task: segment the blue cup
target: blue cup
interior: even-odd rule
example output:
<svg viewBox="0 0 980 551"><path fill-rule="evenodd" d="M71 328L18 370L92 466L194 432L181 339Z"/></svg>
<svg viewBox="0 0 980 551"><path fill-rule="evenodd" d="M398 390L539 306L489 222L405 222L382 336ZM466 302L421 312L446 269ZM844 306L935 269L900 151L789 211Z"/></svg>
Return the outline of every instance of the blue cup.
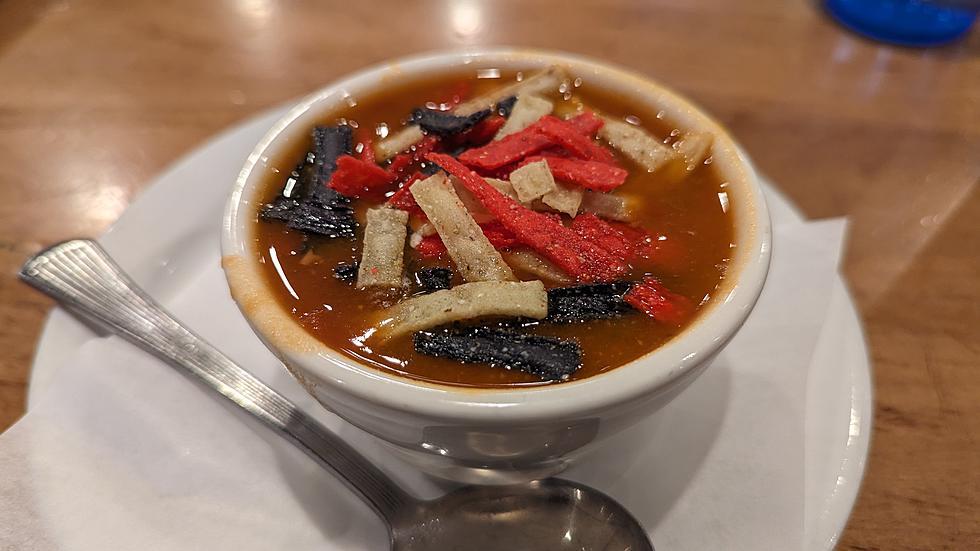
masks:
<svg viewBox="0 0 980 551"><path fill-rule="evenodd" d="M919 0L825 0L826 10L842 25L860 34L880 41L907 46L934 46L954 41L967 33L977 17L977 11L980 7L980 0L948 0L944 2L930 2Z"/></svg>

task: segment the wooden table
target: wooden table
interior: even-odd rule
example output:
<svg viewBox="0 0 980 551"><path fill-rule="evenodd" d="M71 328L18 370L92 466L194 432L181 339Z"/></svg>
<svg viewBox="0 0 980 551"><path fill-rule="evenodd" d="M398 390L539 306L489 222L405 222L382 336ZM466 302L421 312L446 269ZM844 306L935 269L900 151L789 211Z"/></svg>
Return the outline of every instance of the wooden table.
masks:
<svg viewBox="0 0 980 551"><path fill-rule="evenodd" d="M254 0L188 1L2 0L0 8L0 431L22 415L33 347L51 302L15 281L15 271L26 256L48 243L74 236L97 235L117 218L155 173L217 131L365 65L416 51L484 44L510 44L567 50L616 62L663 80L701 103L733 129L759 166L809 217L849 216L851 223L844 270L865 321L875 371L876 413L872 453L862 494L839 548L858 550L980 549L980 92L980 32L954 46L922 52L873 44L838 29L811 2L698 0L590 1L568 5L538 1L447 0L432 2L334 2Z"/></svg>

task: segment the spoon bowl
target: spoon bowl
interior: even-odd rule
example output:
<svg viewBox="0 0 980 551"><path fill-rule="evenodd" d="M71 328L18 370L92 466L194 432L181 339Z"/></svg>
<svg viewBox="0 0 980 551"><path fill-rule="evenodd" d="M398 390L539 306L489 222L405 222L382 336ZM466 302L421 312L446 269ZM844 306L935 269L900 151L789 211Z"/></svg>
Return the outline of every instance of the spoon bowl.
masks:
<svg viewBox="0 0 980 551"><path fill-rule="evenodd" d="M469 486L461 488L433 501L421 503L415 510L408 509L392 520L392 549L396 551L453 551L457 550L508 551L531 549L562 550L654 550L644 530L631 514L617 502L603 493L584 485L561 479L548 479L514 486Z"/></svg>

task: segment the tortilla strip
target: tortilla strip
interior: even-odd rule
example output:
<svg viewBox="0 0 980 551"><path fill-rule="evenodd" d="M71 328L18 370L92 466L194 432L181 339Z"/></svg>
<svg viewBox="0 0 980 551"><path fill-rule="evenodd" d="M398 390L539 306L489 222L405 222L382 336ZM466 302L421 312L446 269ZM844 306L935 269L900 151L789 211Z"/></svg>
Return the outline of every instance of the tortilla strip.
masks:
<svg viewBox="0 0 980 551"><path fill-rule="evenodd" d="M518 199L517 193L510 181L493 178L485 178L485 181L506 196L516 200Z"/></svg>
<svg viewBox="0 0 980 551"><path fill-rule="evenodd" d="M555 91L567 77L564 69L558 66L551 66L541 71L527 76L523 80L498 88L478 97L458 105L452 112L457 115L468 115L480 110L492 107L500 101L513 96L529 95Z"/></svg>
<svg viewBox="0 0 980 551"><path fill-rule="evenodd" d="M541 201L546 205L559 212L565 213L574 218L577 214L583 199L585 189L577 186L571 186L561 183L556 183L556 188L552 191L542 196Z"/></svg>
<svg viewBox="0 0 980 551"><path fill-rule="evenodd" d="M491 221L495 219L485 208L462 184L457 178L451 176L450 179L453 183L455 191L467 210L478 224L480 224ZM517 200L517 194L510 182L493 178L486 178L485 180L503 194Z"/></svg>
<svg viewBox="0 0 980 551"><path fill-rule="evenodd" d="M402 152L407 150L412 146L419 142L424 137L424 133L420 127L414 124L409 126L404 127L385 139L378 142L374 145L376 161L380 163L389 159Z"/></svg>
<svg viewBox="0 0 980 551"><path fill-rule="evenodd" d="M367 210L367 216L362 255L357 277L357 287L361 288L374 286L391 287L400 287L404 285L403 274L403 257L407 231L408 212L402 210L382 207Z"/></svg>
<svg viewBox="0 0 980 551"><path fill-rule="evenodd" d="M424 237L436 234L435 228L425 219L421 217L416 217L410 216L409 221L409 227L411 231L409 235L408 242L409 246L414 249L418 247Z"/></svg>
<svg viewBox="0 0 980 551"><path fill-rule="evenodd" d="M449 178L454 190L462 203L464 207L478 224L485 223L493 220L493 216L487 212L483 206L462 184L457 178L450 176Z"/></svg>
<svg viewBox="0 0 980 551"><path fill-rule="evenodd" d="M710 154L714 136L708 132L694 131L682 134L672 146L675 156L667 165L660 169L659 174L662 180L670 184L674 184L682 181L692 172L698 168Z"/></svg>
<svg viewBox="0 0 980 551"><path fill-rule="evenodd" d="M609 144L643 167L649 172L656 171L668 162L676 158L677 154L668 146L649 134L641 128L623 121L602 116L604 123L599 132L599 136L607 140Z"/></svg>
<svg viewBox="0 0 980 551"><path fill-rule="evenodd" d="M384 340L420 330L457 321L490 316L541 318L547 317L547 293L542 281L513 282L485 281L462 284L453 288L407 299L382 312L383 317L373 338Z"/></svg>
<svg viewBox="0 0 980 551"><path fill-rule="evenodd" d="M510 173L510 183L516 191L519 202L528 203L556 190L557 186L545 160L540 160L520 167Z"/></svg>
<svg viewBox="0 0 980 551"><path fill-rule="evenodd" d="M413 249L417 249L424 239L425 238L436 233L434 228L431 224L425 223L409 235L408 242L409 246Z"/></svg>
<svg viewBox="0 0 980 551"><path fill-rule="evenodd" d="M493 216L486 211L485 207L461 184L457 178L450 176L450 180L453 184L455 191L467 210L478 224L480 224L494 220ZM486 182L508 197L519 201L517 192L509 181L492 178L485 178ZM535 210L544 211L551 211L555 210L538 200L525 205ZM416 231L422 231L422 237L435 233L435 229L427 222Z"/></svg>
<svg viewBox="0 0 980 551"><path fill-rule="evenodd" d="M409 229L414 232L420 233L424 236L432 235L435 234L435 230L425 218L420 216L411 216L410 212L409 225Z"/></svg>
<svg viewBox="0 0 980 551"><path fill-rule="evenodd" d="M494 138L494 140L498 140L505 136L524 129L534 123L541 117L551 113L554 107L553 103L536 95L519 95L510 115L507 119Z"/></svg>
<svg viewBox="0 0 980 551"><path fill-rule="evenodd" d="M613 193L602 193L591 191L585 191L580 208L581 212L590 212L604 218L619 221L630 221L632 218L632 211L629 198Z"/></svg>
<svg viewBox="0 0 980 551"><path fill-rule="evenodd" d="M713 141L713 136L710 132L692 131L683 134L680 140L673 144L673 149L682 156L686 163L688 171L692 170L699 164L709 155Z"/></svg>
<svg viewBox="0 0 980 551"><path fill-rule="evenodd" d="M495 188L503 194L515 200L520 201L516 191L513 186L509 181L492 178L485 178L485 181ZM525 206L535 211L550 212L554 212L553 208L545 204L539 199L526 203L521 203ZM558 185L556 181L556 186Z"/></svg>
<svg viewBox="0 0 980 551"><path fill-rule="evenodd" d="M437 234L437 232L435 228L432 224L428 222L424 222L416 230L422 237L426 237Z"/></svg>
<svg viewBox="0 0 980 551"><path fill-rule="evenodd" d="M552 66L542 71L528 76L522 80L500 88L456 106L450 112L456 115L465 116L484 109L493 107L497 102L512 96L524 94L533 94L556 90L566 77L565 70L557 66ZM379 163L387 160L410 147L422 139L424 135L423 131L416 125L412 125L403 128L374 145L376 159Z"/></svg>
<svg viewBox="0 0 980 551"><path fill-rule="evenodd" d="M512 272L499 253L489 241L477 223L468 212L444 173L440 171L434 175L413 184L410 190L416 201L438 233L450 256L464 280L468 282L481 281L512 281L516 280Z"/></svg>
<svg viewBox="0 0 980 551"><path fill-rule="evenodd" d="M563 284L572 283L574 280L551 263L533 252L526 250L517 250L504 253L504 258L512 268L524 271L541 279Z"/></svg>
<svg viewBox="0 0 980 551"><path fill-rule="evenodd" d="M408 242L409 246L413 249L417 249L420 245L425 236L416 231L409 235Z"/></svg>

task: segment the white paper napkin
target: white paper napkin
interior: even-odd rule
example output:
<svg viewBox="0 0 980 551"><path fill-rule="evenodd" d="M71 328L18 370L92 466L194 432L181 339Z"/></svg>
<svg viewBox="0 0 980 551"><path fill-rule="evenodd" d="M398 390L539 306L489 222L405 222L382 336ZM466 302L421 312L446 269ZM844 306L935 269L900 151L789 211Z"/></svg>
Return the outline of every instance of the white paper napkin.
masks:
<svg viewBox="0 0 980 551"><path fill-rule="evenodd" d="M385 528L359 500L303 454L170 368L113 337L92 340L59 374L44 397L24 419L0 437L0 549L269 550L385 549ZM804 423L807 366L825 314L844 226L841 220L777 227L771 273L760 303L741 332L703 376L662 412L612 440L564 475L602 489L625 503L651 532L660 549L803 549ZM387 456L368 436L318 408L250 332L229 298L216 258L167 307L245 367L313 413L422 498L436 496L445 489Z"/></svg>

